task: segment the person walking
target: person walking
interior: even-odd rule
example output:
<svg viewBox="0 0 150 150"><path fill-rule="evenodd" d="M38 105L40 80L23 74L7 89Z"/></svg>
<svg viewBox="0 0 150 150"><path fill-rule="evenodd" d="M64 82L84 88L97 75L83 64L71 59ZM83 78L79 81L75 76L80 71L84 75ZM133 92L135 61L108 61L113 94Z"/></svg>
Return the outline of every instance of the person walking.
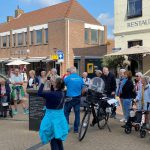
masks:
<svg viewBox="0 0 150 150"><path fill-rule="evenodd" d="M20 102L21 102L23 110L24 110L24 114L28 114L29 113L26 105L23 100L23 98L25 95L25 93L23 87L23 79L20 73L18 68L16 68L14 72L14 76L13 74L11 78L12 89L11 93L11 97L14 102L14 108L13 113L15 116L18 112L17 107L17 103Z"/></svg>
<svg viewBox="0 0 150 150"><path fill-rule="evenodd" d="M122 88L120 90L120 98L122 99L123 105L125 116L125 121L126 123L129 117L130 110L132 103L132 101L134 97L133 98L134 85L132 79L132 75L131 71L125 71L124 75L124 79L122 84Z"/></svg>
<svg viewBox="0 0 150 150"><path fill-rule="evenodd" d="M76 67L71 67L70 70L71 74L67 77L64 80L65 84L67 88L66 94L67 100L64 107L65 115L69 125L69 117L72 107L74 110L75 115L74 128L74 133L78 133L78 129L80 122L80 100L82 91L84 87L84 83L82 78L76 73Z"/></svg>
<svg viewBox="0 0 150 150"><path fill-rule="evenodd" d="M45 78L46 79L42 79L41 85L38 91L38 96L45 98L46 102L46 112L43 119L42 120L40 127L39 133L41 140L43 144L48 144L46 143L50 142L51 150L64 150L63 144L62 141L66 140L68 134L69 128L67 121L65 117L63 108L64 102L64 91L63 93L64 87L64 83L63 79L59 78L57 78L55 83L54 86L54 91L43 91L44 87L45 82L46 84L47 79Z"/></svg>
<svg viewBox="0 0 150 150"><path fill-rule="evenodd" d="M101 77L103 80L105 84L105 89L104 90L106 93L107 97L111 98L115 98L116 88L116 79L114 75L114 74L111 73L107 67L103 67L103 75ZM113 106L112 113L110 117L113 118L117 117L116 116L116 106Z"/></svg>

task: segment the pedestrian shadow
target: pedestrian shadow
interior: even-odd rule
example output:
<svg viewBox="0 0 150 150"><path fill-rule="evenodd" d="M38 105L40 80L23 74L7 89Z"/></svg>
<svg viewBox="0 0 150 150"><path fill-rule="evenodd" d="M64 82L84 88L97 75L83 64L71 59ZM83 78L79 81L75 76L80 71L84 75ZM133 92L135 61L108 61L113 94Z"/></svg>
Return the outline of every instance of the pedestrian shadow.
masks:
<svg viewBox="0 0 150 150"><path fill-rule="evenodd" d="M43 145L40 141L40 143L36 144L31 147L25 150L36 150L44 146L44 143Z"/></svg>

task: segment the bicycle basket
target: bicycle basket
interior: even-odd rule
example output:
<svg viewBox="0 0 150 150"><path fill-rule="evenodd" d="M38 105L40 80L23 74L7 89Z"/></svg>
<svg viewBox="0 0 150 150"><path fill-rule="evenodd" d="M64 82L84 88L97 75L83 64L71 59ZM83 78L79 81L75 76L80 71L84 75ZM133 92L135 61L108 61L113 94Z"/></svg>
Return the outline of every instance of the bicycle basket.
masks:
<svg viewBox="0 0 150 150"><path fill-rule="evenodd" d="M87 101L93 103L98 103L98 102L102 96L102 94L93 90L89 89L88 88L88 92L86 98Z"/></svg>

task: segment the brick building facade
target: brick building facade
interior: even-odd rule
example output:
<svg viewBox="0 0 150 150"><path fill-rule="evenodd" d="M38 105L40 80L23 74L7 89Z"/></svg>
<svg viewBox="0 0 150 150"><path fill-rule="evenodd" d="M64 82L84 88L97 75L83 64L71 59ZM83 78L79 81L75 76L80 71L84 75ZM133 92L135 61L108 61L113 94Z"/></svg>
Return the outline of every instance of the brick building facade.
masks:
<svg viewBox="0 0 150 150"><path fill-rule="evenodd" d="M11 16L7 17L7 23L0 24L0 58L1 72L3 72L5 68L5 64L13 59L19 58L27 61L31 63L28 67L28 69L35 69L40 66L49 69L53 67L60 69L60 75L64 74L67 68L71 66L76 65L80 73L88 69L87 67L88 61L99 68L100 66L100 59L112 48L106 44L107 38L107 30L106 26L103 26L93 17L75 0L71 0L66 2L55 5L28 13L24 13L24 11L18 8L15 14L15 18ZM50 55L56 54L57 50L63 51L64 55L64 62L58 62L50 58Z"/></svg>

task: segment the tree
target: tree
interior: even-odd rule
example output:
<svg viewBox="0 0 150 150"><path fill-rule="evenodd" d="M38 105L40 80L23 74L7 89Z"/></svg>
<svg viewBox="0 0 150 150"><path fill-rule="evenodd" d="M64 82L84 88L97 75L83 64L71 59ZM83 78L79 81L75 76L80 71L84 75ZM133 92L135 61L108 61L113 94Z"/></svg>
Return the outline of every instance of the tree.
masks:
<svg viewBox="0 0 150 150"><path fill-rule="evenodd" d="M122 67L123 65L124 57L122 56L112 56L108 57L104 57L102 63L103 66L106 66L111 69L115 69L113 68L117 69L117 67Z"/></svg>

